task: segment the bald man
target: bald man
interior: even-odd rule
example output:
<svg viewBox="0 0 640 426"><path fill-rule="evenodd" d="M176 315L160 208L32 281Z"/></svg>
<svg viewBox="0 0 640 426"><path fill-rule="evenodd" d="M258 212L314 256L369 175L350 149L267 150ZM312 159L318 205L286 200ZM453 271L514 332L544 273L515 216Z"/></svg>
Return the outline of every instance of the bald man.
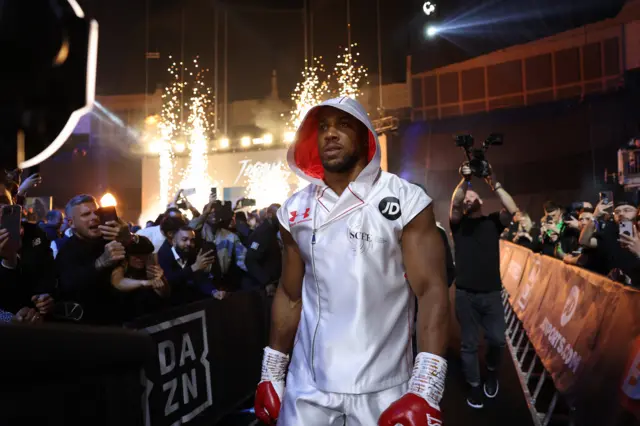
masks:
<svg viewBox="0 0 640 426"><path fill-rule="evenodd" d="M461 328L461 357L466 380L471 387L466 401L471 408L482 409L484 397L492 399L496 397L499 389L498 371L505 344L505 323L501 298L502 287L500 269L499 238L504 228L509 225L513 216L518 210L516 204L500 183L494 182L491 176L484 177L485 182L500 200L505 209L485 216L482 209L483 201L477 193L471 189L472 171L466 163L460 170L462 179L453 194L450 211L450 222L455 248L456 282L456 315ZM478 325L483 328L488 348L486 360L488 372L486 382L482 386L477 353L479 336Z"/></svg>

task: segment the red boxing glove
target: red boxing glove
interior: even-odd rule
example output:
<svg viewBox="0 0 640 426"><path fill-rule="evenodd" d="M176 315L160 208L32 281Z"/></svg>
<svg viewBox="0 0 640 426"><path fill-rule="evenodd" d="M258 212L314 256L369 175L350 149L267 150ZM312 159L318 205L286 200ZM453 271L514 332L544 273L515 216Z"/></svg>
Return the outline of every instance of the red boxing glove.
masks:
<svg viewBox="0 0 640 426"><path fill-rule="evenodd" d="M257 388L254 403L255 415L260 421L268 425L275 425L278 417L281 406L281 401L279 396L271 382L260 382Z"/></svg>
<svg viewBox="0 0 640 426"><path fill-rule="evenodd" d="M447 362L442 357L422 351L416 358L412 375L408 388L408 392L383 412L379 419L378 426L395 426L399 424L403 426L442 426L443 422L439 405L444 389L447 366Z"/></svg>
<svg viewBox="0 0 640 426"><path fill-rule="evenodd" d="M395 402L386 410L382 414L378 423L379 426L395 426L399 424L403 426L442 426L442 419L440 410L433 407L421 397L411 393L408 393Z"/></svg>
<svg viewBox="0 0 640 426"><path fill-rule="evenodd" d="M277 421L281 407L282 396L284 392L285 380L289 360L289 356L281 353L266 346L264 352L261 379L256 392L254 403L255 416L262 422L268 425L275 425Z"/></svg>

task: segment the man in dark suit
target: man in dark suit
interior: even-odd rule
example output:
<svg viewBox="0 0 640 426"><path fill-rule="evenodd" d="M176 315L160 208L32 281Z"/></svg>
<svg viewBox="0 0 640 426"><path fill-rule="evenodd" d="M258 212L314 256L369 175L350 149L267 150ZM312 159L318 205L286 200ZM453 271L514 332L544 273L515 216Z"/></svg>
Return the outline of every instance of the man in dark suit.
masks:
<svg viewBox="0 0 640 426"><path fill-rule="evenodd" d="M184 226L177 231L173 237L171 245L167 240L158 252L158 261L171 287L172 293L171 298L174 304L183 304L207 297L215 297L218 293L208 275L211 267L215 262L215 255L210 251L201 250L196 255L196 236L194 230L188 226Z"/></svg>
<svg viewBox="0 0 640 426"><path fill-rule="evenodd" d="M277 204L273 204L266 209L265 219L249 237L247 245L248 250L245 260L245 264L247 268L247 273L244 280L243 287L246 291L253 288L267 289L269 293L273 291L280 277L281 273L282 256L278 239L278 221L276 217L277 210L281 207Z"/></svg>

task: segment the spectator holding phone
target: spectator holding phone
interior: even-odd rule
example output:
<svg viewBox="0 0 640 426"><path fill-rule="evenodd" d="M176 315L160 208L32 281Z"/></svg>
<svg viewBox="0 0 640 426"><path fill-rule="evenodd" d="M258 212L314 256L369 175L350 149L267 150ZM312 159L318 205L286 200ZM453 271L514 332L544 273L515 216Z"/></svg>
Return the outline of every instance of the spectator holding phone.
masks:
<svg viewBox="0 0 640 426"><path fill-rule="evenodd" d="M169 284L162 269L157 263L154 253L154 247L150 240L141 236L138 241L131 244L127 247L125 261L114 268L111 274L111 285L120 292L120 309L123 321L129 321L141 316L156 312L168 307L168 299L171 293Z"/></svg>
<svg viewBox="0 0 640 426"><path fill-rule="evenodd" d="M70 225L73 230L73 235L61 249L56 259L60 279L59 286L64 300L79 303L84 309L83 322L96 325L111 325L120 323L116 291L111 284L111 273L125 258L125 247L138 239L129 233L127 224L117 220L110 220L102 224L99 216L100 212L95 198L89 195L78 195L70 200L65 209Z"/></svg>
<svg viewBox="0 0 640 426"><path fill-rule="evenodd" d="M599 261L603 262L604 269L609 272L610 278L628 285L640 286L640 259L629 249L631 241L636 233L636 219L638 212L637 206L631 201L625 198L615 199L615 205L608 199L601 200L594 210L594 221L585 226L580 236L580 244L584 247L595 250L594 254L599 257ZM613 220L606 220L609 210L613 205Z"/></svg>
<svg viewBox="0 0 640 426"><path fill-rule="evenodd" d="M13 203L13 198L4 185L0 185L0 256L1 260L0 271L0 308L15 314L24 307L34 310L40 319L50 314L53 310L56 279L52 254L45 233L35 224L21 222L21 207Z"/></svg>

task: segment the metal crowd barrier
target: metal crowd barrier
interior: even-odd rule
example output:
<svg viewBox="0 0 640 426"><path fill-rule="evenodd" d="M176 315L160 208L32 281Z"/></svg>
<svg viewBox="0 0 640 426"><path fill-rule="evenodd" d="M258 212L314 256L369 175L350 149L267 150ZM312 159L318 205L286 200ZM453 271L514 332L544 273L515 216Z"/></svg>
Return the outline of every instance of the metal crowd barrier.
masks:
<svg viewBox="0 0 640 426"><path fill-rule="evenodd" d="M518 374L519 380L535 425L540 426L548 426L552 420L556 424L565 424L571 426L576 426L570 417L555 413L560 396L534 349L521 322L512 308L509 299L507 291L503 289L502 298L505 318L507 326L506 331L506 339L509 350ZM551 398L540 398L544 386L553 387Z"/></svg>

